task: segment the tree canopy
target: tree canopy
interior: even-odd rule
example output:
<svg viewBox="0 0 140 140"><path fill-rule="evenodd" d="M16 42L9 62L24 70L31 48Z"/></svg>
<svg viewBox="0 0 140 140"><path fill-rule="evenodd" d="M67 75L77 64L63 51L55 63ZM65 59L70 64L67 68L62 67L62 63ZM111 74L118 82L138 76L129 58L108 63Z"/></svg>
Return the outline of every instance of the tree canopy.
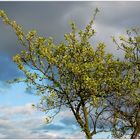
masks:
<svg viewBox="0 0 140 140"><path fill-rule="evenodd" d="M126 135L127 136L131 135L131 138L139 138L140 130L140 38L139 34L138 29L134 28L135 29L129 30L127 31L127 35L125 36L120 36L119 40L121 41L117 42L114 38L114 41L118 48L124 51L124 58L125 68L123 65L122 74L122 78L127 80L125 81L127 82L119 81L122 83L122 87L120 90L120 96L116 97L112 97L115 99L109 101L111 106L112 106L114 113L113 133L115 137L117 137L121 138Z"/></svg>

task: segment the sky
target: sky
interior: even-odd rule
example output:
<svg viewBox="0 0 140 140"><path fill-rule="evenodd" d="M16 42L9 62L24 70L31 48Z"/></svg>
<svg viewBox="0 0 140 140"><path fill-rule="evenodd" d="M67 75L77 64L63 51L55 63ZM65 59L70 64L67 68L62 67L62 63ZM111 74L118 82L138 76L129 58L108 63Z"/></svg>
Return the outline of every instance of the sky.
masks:
<svg viewBox="0 0 140 140"><path fill-rule="evenodd" d="M65 38L62 36L70 31L69 21L74 21L77 25L79 29L83 29L88 22L89 22L96 7L99 7L100 13L96 17L94 28L96 29L96 36L90 41L95 45L99 42L105 42L106 46L107 46L106 50L115 54L116 57L122 57L122 52L116 50L115 45L112 43L111 36L116 36L120 34L125 34L125 31L133 27L140 27L140 2L124 1L117 1L115 2L111 1L107 2L105 1L73 2L68 2L63 1L59 2L54 1L38 2L4 2L0 1L0 9L4 10L12 20L16 20L20 25L22 25L25 31L36 29L39 35L47 37L52 36L57 44ZM10 85L6 83L7 80L11 80L17 77L23 77L24 75L19 71L17 67L12 61L12 57L19 52L22 48L19 43L15 34L10 27L5 26L0 19L0 111L0 138L85 138L84 134L81 132L80 128L77 124L70 110L62 110L56 117L52 123L48 124L45 123L44 119L46 115L38 110L32 108L31 105L32 103L37 104L40 98L32 93L26 91L26 85L23 83ZM107 138L109 134L103 134L97 135L93 138Z"/></svg>

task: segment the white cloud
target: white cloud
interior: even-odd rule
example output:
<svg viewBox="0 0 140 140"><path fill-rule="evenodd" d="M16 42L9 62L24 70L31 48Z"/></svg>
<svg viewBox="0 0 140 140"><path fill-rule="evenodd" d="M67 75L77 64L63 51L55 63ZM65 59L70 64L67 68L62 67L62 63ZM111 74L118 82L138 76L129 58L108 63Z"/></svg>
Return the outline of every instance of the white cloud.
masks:
<svg viewBox="0 0 140 140"><path fill-rule="evenodd" d="M84 139L85 137L83 133L82 132L78 132L76 131L72 133L66 133L62 134L64 133L54 132L56 133L48 132L47 134L48 138L57 139L59 138L64 139Z"/></svg>
<svg viewBox="0 0 140 140"><path fill-rule="evenodd" d="M62 111L58 114L60 117L69 118L73 118L73 115L71 111L69 110L65 110L63 111Z"/></svg>
<svg viewBox="0 0 140 140"><path fill-rule="evenodd" d="M32 134L33 129L37 128L38 127L43 123L42 120L42 116L37 114L40 114L32 108L31 103L29 103L22 106L4 106L6 107L0 106L1 113L0 111L0 138L33 138L31 137L36 138L36 137L41 138L38 136L35 135L37 134Z"/></svg>
<svg viewBox="0 0 140 140"><path fill-rule="evenodd" d="M32 106L32 103L27 103L29 104L25 104L24 106L0 106L1 113L4 114L11 115L20 114L24 115L29 114L29 115L35 112L35 111Z"/></svg>
<svg viewBox="0 0 140 140"><path fill-rule="evenodd" d="M0 134L0 137L1 139L6 138L6 135Z"/></svg>
<svg viewBox="0 0 140 140"><path fill-rule="evenodd" d="M51 124L44 124L43 120L42 120L45 115L39 114L41 113L32 109L31 103L21 106L15 106L9 107L11 106L2 107L1 105L0 110L1 110L0 115L0 138L30 138L28 139L35 138L50 138L48 139L54 138L52 139L61 138L84 138L84 135L79 132L79 129L73 129L74 126L72 125L68 127L66 124L63 124L62 120L65 119L63 120L67 119L71 121L73 118L72 112L71 114L70 111L62 111L54 120ZM59 126L60 128L60 124L62 125L63 129L61 130L57 129ZM58 127L57 128L53 129L54 127ZM49 129L49 125L51 126Z"/></svg>
<svg viewBox="0 0 140 140"><path fill-rule="evenodd" d="M27 104L23 105L25 106L13 107L5 107L3 111L1 106L0 110L1 108L0 117L0 138L8 138L27 139L32 139L36 138L40 139L42 138L55 139L61 138L59 139L84 139L85 137L84 133L82 132L80 128L76 122L74 117L71 111L69 110L64 110L59 113L53 121L53 122L49 124L45 124L42 119L46 115L44 114L40 114L40 112L36 111L31 111L31 103ZM105 138L101 135L98 136L99 138L101 137ZM17 114L16 116L15 118L15 114ZM21 115L22 113L22 117Z"/></svg>

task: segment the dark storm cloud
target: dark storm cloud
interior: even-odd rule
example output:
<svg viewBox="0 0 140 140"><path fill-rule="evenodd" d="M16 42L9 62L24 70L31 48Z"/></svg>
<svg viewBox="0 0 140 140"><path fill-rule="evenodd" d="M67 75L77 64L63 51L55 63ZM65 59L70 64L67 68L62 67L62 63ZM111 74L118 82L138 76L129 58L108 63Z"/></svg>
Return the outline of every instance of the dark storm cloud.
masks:
<svg viewBox="0 0 140 140"><path fill-rule="evenodd" d="M67 12L67 11L71 11L73 7L76 7L80 4L76 2L74 3L68 2L0 2L0 9L4 10L8 15L10 19L15 20L20 24L22 25L25 31L33 29L37 30L39 35L42 35L47 37L52 36L54 37L55 42L59 42L59 41L63 40L63 34L65 34L65 32L68 32L70 28L69 29L68 21L64 21L63 18ZM0 20L0 53L4 55L5 56L1 56L0 63L2 67L0 67L0 80L5 80L13 78L16 76L19 76L19 72L17 70L15 66L12 62L11 57L16 54L19 53L22 48L17 40L17 38L15 34L10 27L5 26ZM84 4L88 5L84 1L83 5ZM6 58L7 60L4 59Z"/></svg>
<svg viewBox="0 0 140 140"><path fill-rule="evenodd" d="M40 35L49 36L53 36L57 42L63 39L63 34L69 30L69 27L67 19L65 22L65 15L69 14L72 11L80 6L86 6L88 9L88 6L89 2L81 2L83 3L75 2L13 2L1 2L0 9L6 10L5 11L11 19L16 20L19 24L23 25L23 27L26 31L32 29L36 29ZM12 35L10 33L9 37L7 33L6 36L10 39ZM0 35L2 36L2 32L3 33L5 29L2 30L0 27L2 31ZM8 33L11 31L7 30ZM4 28L5 27L3 25L2 28ZM14 41L15 43L17 40ZM13 41L13 38L11 40Z"/></svg>
<svg viewBox="0 0 140 140"><path fill-rule="evenodd" d="M57 43L63 40L63 35L70 31L70 27L68 23L71 20L75 21L79 28L83 28L89 21L92 15L95 8L98 7L100 11L96 18L96 22L95 26L97 30L97 34L95 39L93 38L92 42L96 42L101 41L106 42L107 46L107 50L114 53L114 47L110 37L117 34L121 33L125 33L125 30L131 27L135 26L140 27L140 20L139 16L140 10L140 2L120 2L122 1L114 2L95 2L97 1L89 2L53 2L0 2L0 9L3 9L8 15L11 19L15 20L22 25L24 30L27 31L32 29L36 29L39 35L48 37L51 36L53 37L56 43ZM11 57L20 51L22 48L18 42L16 36L10 27L5 26L0 20L0 53L4 55L0 58L0 80L6 80L20 75L16 68L11 61ZM8 60L4 60L7 56ZM116 55L120 55L119 53Z"/></svg>
<svg viewBox="0 0 140 140"><path fill-rule="evenodd" d="M138 14L140 11L140 2L136 1L138 2L125 2L121 1L119 2L110 2L110 4L106 3L108 2L103 2L99 4L99 5L101 9L100 18L98 20L99 23L104 25L118 27L122 28L123 27L127 28L131 26L138 26L140 25L139 21L140 21Z"/></svg>

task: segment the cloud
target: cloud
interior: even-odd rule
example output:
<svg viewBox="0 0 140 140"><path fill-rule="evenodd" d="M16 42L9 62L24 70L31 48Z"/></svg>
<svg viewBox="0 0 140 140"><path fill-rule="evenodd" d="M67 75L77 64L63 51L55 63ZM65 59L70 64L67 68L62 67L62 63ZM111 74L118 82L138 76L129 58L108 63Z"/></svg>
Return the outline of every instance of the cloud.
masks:
<svg viewBox="0 0 140 140"><path fill-rule="evenodd" d="M56 139L60 138L61 139L75 139L81 138L79 139L84 139L85 137L84 133L82 132L79 126L76 122L74 117L71 111L69 110L65 110L60 112L52 122L48 124L44 123L43 119L45 115L46 114L42 114L36 110L32 110L31 105L31 103L27 104L23 105L25 106L16 107L18 106L10 107L11 106L2 107L1 105L0 110L1 110L0 117L0 138L5 138L9 139L13 138L14 140L15 138L22 139L20 138L24 139L39 138L39 139L43 138L47 138L52 139L50 138ZM103 135L97 135L98 138L104 138Z"/></svg>
<svg viewBox="0 0 140 140"><path fill-rule="evenodd" d="M39 132L37 134L33 133L33 129L37 128L38 127L43 123L41 115L38 115L39 112L34 111L31 107L31 102L30 104L26 104L23 106L19 106L9 107L11 106L3 107L1 105L0 110L1 108L0 119L0 131L1 133L0 138L34 138L42 138L42 132L37 131ZM45 135L44 132L43 134Z"/></svg>
<svg viewBox="0 0 140 140"><path fill-rule="evenodd" d="M66 111L62 111L51 124L44 124L43 120L43 116L45 115L41 115L40 112L37 111L32 109L31 104L31 103L20 106L0 106L1 113L0 114L0 138L5 138L9 139L14 138L50 138L48 139L55 138L84 138L84 136L79 129L76 128L76 125L74 129L74 124L68 125L65 123L66 117L66 115L60 118L60 115L64 114ZM69 111L66 113L71 114L71 116L68 117L71 118L72 118L72 113L68 113ZM73 121L69 120L67 120L71 122Z"/></svg>
<svg viewBox="0 0 140 140"><path fill-rule="evenodd" d="M35 133L33 137L33 135L30 134L32 134L32 130L30 129L29 128L29 123L28 126L25 124L25 125L23 124L27 122L25 122L21 120L20 122L16 121L8 120L1 120L0 123L0 131L2 135L5 135L5 138L29 138L34 137L34 138L36 137ZM33 127L31 123L30 124L30 128L31 126Z"/></svg>
<svg viewBox="0 0 140 140"><path fill-rule="evenodd" d="M81 130L74 117L71 111L67 109L65 110L61 110L60 112L52 122L53 123L51 123L47 125L43 124L45 125L41 125L39 128L38 127L36 131L39 130L41 130L45 132L54 132L54 134L57 130L59 133L63 133L67 134L67 138L71 137L71 135L76 133L79 132L77 133L81 132Z"/></svg>
<svg viewBox="0 0 140 140"><path fill-rule="evenodd" d="M12 115L17 114L15 115L20 114L27 115L25 114L29 115L35 112L35 110L33 108L31 103L29 103L23 106L15 106L13 107L9 106L11 107L1 106L0 109L1 111L2 109L1 113L9 115Z"/></svg>
<svg viewBox="0 0 140 140"><path fill-rule="evenodd" d="M121 56L120 52L115 50L115 45L112 43L111 38L112 35L120 34L124 34L126 30L134 26L140 27L140 20L139 15L140 11L139 4L140 2L118 2L120 1L112 2L111 1L107 2L94 1L92 2L27 2L14 2L14 5L10 2L0 2L0 9L5 10L8 15L11 19L15 20L22 25L25 31L33 29L37 29L39 35L47 37L52 36L57 44L59 42L65 39L64 38L63 35L70 31L70 27L68 23L71 20L75 21L80 29L84 27L89 21L96 7L100 8L100 13L97 15L94 27L97 29L97 36L92 39L92 43L100 41L106 42L107 46L107 51L112 52L116 54L116 56ZM8 27L0 21L0 50L1 54L0 63L3 67L0 68L0 80L2 81L20 76L22 75L18 70L14 64L11 59L13 55L17 54L22 48L19 43L15 34L10 27Z"/></svg>
<svg viewBox="0 0 140 140"><path fill-rule="evenodd" d="M6 135L2 134L0 134L0 138L2 139L6 137Z"/></svg>

